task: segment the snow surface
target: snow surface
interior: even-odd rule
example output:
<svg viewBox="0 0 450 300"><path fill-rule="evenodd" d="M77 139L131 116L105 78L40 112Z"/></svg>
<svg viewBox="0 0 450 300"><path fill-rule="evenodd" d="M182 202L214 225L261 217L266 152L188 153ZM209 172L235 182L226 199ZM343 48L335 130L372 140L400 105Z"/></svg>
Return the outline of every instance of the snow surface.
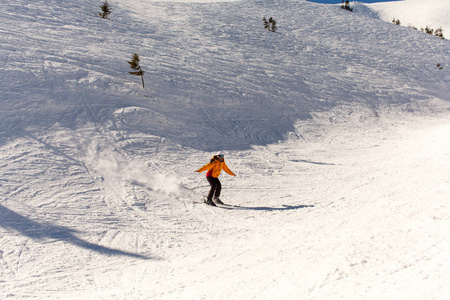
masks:
<svg viewBox="0 0 450 300"><path fill-rule="evenodd" d="M448 299L450 295L450 205L450 42L362 14L348 12L336 7L300 1L246 1L208 3L111 0L112 13L107 21L98 17L100 1L13 0L0 2L0 89L0 146L2 175L0 179L0 298L5 299L425 299ZM237 178L222 174L223 201L234 206L226 210L193 203L209 190L203 174L194 173L218 150L226 151L226 162ZM141 88L140 78L128 74L132 53L139 53L147 88ZM263 29L262 16L273 16L279 28L276 34Z"/></svg>
<svg viewBox="0 0 450 300"><path fill-rule="evenodd" d="M446 0L403 0L399 1L385 2L366 4L370 9L378 13L381 18L391 23L394 18L400 20L401 24L405 26L413 26L419 29L424 28L427 26L433 29L442 28L444 37L449 38L450 36L450 1Z"/></svg>

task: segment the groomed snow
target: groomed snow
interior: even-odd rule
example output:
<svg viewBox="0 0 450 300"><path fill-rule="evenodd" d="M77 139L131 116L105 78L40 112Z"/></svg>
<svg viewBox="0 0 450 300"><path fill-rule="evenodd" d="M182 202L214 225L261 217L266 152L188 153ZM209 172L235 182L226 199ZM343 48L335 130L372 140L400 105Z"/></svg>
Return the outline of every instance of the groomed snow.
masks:
<svg viewBox="0 0 450 300"><path fill-rule="evenodd" d="M300 1L239 1L210 3L131 0L110 1L112 13L107 21L98 17L100 1L13 0L0 2L0 158L0 299L448 299L450 295L450 216L449 200L450 190L450 42L375 18L369 14L351 13L334 6ZM210 189L204 175L195 173L217 150L224 150L227 164L237 177L222 174L223 200L230 208L213 208L196 202ZM147 89L142 88L140 78L128 74L132 53L139 53ZM279 28L276 34L264 30L261 17L274 17Z"/></svg>

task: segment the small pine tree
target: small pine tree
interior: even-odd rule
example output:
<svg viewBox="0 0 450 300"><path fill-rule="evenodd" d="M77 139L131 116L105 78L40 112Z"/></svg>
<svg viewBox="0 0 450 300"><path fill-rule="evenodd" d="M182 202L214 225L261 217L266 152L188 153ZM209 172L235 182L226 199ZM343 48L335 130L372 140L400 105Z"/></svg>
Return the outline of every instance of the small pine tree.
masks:
<svg viewBox="0 0 450 300"><path fill-rule="evenodd" d="M397 25L401 25L401 23L399 19L395 19L395 17L392 22Z"/></svg>
<svg viewBox="0 0 450 300"><path fill-rule="evenodd" d="M264 27L265 29L269 29L269 22L265 19L267 18L263 17L263 21Z"/></svg>
<svg viewBox="0 0 450 300"><path fill-rule="evenodd" d="M441 39L445 39L443 35L443 31L442 28L439 28L435 30L435 35L441 38Z"/></svg>
<svg viewBox="0 0 450 300"><path fill-rule="evenodd" d="M138 54L134 53L136 54L133 54L132 60L127 62L129 63L131 68L136 71L130 72L129 72L130 74L138 76L141 76L143 88L144 88L144 80L143 78L144 72L141 68L139 64L140 60Z"/></svg>
<svg viewBox="0 0 450 300"><path fill-rule="evenodd" d="M107 0L105 0L100 7L102 11L102 12L99 13L99 17L100 16L105 19L107 19L107 17L111 12L110 6Z"/></svg>
<svg viewBox="0 0 450 300"><path fill-rule="evenodd" d="M354 9L350 7L349 0L342 0L343 4L341 5L341 9L344 9L352 12L353 10Z"/></svg>
<svg viewBox="0 0 450 300"><path fill-rule="evenodd" d="M268 21L267 21L265 17L263 17L264 28L269 30L270 31L275 32L277 29L276 22L271 16Z"/></svg>
<svg viewBox="0 0 450 300"><path fill-rule="evenodd" d="M433 35L434 29L431 28L427 26L424 28L426 29L422 28L421 30L428 34L429 34Z"/></svg>
<svg viewBox="0 0 450 300"><path fill-rule="evenodd" d="M275 32L277 30L276 21L271 18L269 19L269 23L271 23L271 28L269 29L273 32Z"/></svg>

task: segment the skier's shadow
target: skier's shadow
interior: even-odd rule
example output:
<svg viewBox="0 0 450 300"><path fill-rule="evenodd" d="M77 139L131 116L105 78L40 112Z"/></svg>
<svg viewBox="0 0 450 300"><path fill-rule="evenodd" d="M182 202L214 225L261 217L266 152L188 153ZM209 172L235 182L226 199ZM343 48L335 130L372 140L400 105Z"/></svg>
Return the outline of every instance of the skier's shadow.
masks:
<svg viewBox="0 0 450 300"><path fill-rule="evenodd" d="M149 257L116 249L114 249L88 242L79 238L74 234L76 231L63 226L57 226L50 224L39 223L21 215L7 208L0 204L0 227L7 229L11 229L21 233L23 235L37 240L52 239L63 241L79 247L106 255L114 255L127 256L142 259L149 259Z"/></svg>
<svg viewBox="0 0 450 300"><path fill-rule="evenodd" d="M229 207L233 207L234 209L241 210L247 210L266 211L279 211L294 210L298 209L314 207L314 205L281 205L284 207L248 207L237 205L232 205Z"/></svg>

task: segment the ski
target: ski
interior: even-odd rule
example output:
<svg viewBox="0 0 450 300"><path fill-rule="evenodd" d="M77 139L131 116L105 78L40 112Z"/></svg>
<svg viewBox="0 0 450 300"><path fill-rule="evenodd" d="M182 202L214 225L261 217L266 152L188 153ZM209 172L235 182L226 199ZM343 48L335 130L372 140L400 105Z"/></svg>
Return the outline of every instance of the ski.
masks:
<svg viewBox="0 0 450 300"><path fill-rule="evenodd" d="M220 208L225 209L232 210L233 208L233 206L230 206L225 204L221 205L222 204L216 204L216 206L210 205L208 204L204 201L195 201L194 199L193 203L196 204L204 204L208 206Z"/></svg>

